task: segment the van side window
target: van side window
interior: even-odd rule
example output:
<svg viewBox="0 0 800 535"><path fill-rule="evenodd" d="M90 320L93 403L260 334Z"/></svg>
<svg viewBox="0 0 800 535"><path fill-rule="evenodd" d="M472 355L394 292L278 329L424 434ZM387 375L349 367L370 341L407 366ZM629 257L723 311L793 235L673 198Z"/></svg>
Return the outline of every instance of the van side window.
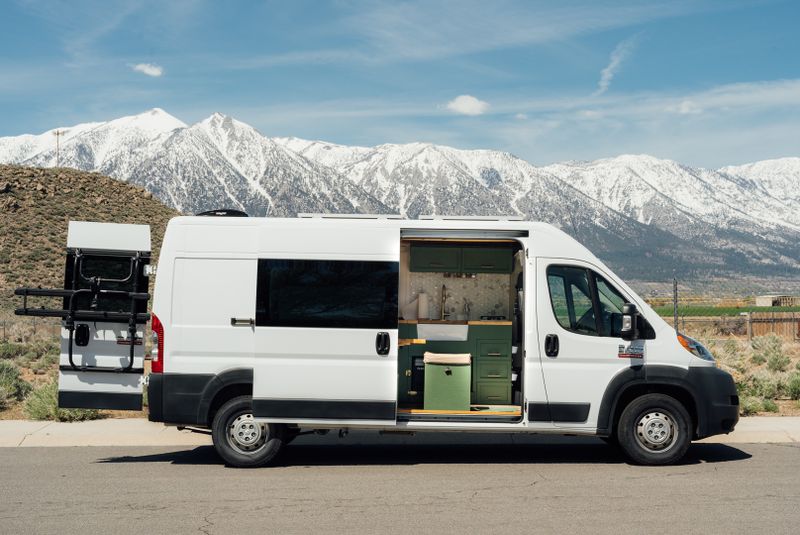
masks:
<svg viewBox="0 0 800 535"><path fill-rule="evenodd" d="M622 309L627 300L622 293L598 273L581 267L552 265L547 268L548 284L553 312L559 324L566 329L581 334L608 337L619 337L621 328ZM642 338L651 339L655 337L653 329L643 318Z"/></svg>
<svg viewBox="0 0 800 535"><path fill-rule="evenodd" d="M256 310L256 326L338 328L354 328L395 329L398 323L398 262L270 259L259 259L258 264Z"/></svg>

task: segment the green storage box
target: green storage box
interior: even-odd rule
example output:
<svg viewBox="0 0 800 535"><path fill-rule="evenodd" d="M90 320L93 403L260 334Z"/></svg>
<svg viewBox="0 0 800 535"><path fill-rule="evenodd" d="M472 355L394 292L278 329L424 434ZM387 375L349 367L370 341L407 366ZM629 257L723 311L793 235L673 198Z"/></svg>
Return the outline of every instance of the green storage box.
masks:
<svg viewBox="0 0 800 535"><path fill-rule="evenodd" d="M424 356L425 369L424 392L424 410L448 410L469 412L470 408L471 388L471 354L441 354L426 352Z"/></svg>

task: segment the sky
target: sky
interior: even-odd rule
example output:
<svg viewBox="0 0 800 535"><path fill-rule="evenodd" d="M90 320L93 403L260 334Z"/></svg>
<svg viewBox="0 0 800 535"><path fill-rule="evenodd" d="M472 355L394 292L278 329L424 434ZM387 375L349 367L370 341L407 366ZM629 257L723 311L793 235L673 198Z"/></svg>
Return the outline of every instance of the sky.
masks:
<svg viewBox="0 0 800 535"><path fill-rule="evenodd" d="M252 125L266 136L293 136L358 146L423 141L465 148L506 150L537 165L567 160L587 160L639 152L708 168L800 154L800 2L794 1L527 1L259 1L11 1L0 2L0 136L34 133L83 122L108 120L158 107L191 124L219 111Z"/></svg>

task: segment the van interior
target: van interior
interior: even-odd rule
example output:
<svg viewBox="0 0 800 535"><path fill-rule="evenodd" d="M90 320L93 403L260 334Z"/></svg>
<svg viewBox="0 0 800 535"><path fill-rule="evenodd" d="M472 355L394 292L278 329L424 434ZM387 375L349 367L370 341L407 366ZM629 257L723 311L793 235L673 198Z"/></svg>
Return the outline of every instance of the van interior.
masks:
<svg viewBox="0 0 800 535"><path fill-rule="evenodd" d="M471 238L415 237L401 239L399 290L398 421L431 421L510 422L522 420L523 345L524 249L514 238Z"/></svg>

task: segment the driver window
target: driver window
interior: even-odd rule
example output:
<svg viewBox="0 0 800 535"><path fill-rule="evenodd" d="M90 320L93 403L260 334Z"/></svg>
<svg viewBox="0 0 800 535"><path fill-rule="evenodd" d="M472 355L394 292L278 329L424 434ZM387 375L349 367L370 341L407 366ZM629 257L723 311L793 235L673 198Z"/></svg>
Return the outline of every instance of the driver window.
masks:
<svg viewBox="0 0 800 535"><path fill-rule="evenodd" d="M548 285L553 311L558 323L567 330L581 334L608 337L619 337L622 323L622 309L627 300L613 285L600 275L588 269L572 266L562 266L554 265L547 268Z"/></svg>
<svg viewBox="0 0 800 535"><path fill-rule="evenodd" d="M597 326L591 294L592 294L587 270L582 268L563 266L549 266L547 270L548 283L552 307L557 320L565 329L582 334L597 335Z"/></svg>

